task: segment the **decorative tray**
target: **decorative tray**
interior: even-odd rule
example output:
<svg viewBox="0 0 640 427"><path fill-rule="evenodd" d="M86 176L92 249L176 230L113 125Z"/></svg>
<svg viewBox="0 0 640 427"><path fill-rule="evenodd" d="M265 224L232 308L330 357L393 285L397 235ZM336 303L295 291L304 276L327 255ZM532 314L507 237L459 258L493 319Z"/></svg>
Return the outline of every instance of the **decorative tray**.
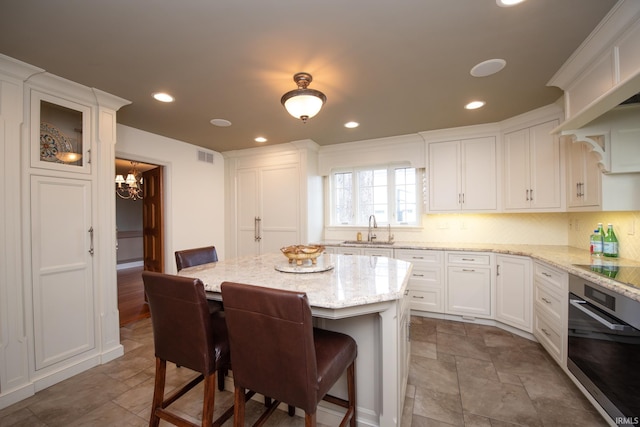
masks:
<svg viewBox="0 0 640 427"><path fill-rule="evenodd" d="M300 274L309 273L315 273L328 271L334 268L334 264L330 262L325 262L325 258L317 258L315 263L312 263L311 260L306 260L300 265L295 263L291 263L284 261L274 266L275 270L286 273L296 273Z"/></svg>

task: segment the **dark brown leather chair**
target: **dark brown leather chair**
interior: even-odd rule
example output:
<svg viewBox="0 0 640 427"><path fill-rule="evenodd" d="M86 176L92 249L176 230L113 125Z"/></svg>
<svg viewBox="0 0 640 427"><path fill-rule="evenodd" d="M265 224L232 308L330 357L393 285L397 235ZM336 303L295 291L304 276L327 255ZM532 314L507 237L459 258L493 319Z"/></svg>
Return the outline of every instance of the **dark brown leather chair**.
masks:
<svg viewBox="0 0 640 427"><path fill-rule="evenodd" d="M214 245L205 247L189 249L175 252L176 264L178 273L185 268L219 261L218 260L217 252ZM209 300L208 302L210 311L211 313L223 311L224 310L223 305L220 301Z"/></svg>
<svg viewBox="0 0 640 427"><path fill-rule="evenodd" d="M226 370L230 368L230 359L228 338L225 317L209 313L203 282L196 279L145 271L142 274L145 290L148 300L153 330L156 361L155 383L150 422L149 426L158 426L161 419L178 426L195 425L166 408L204 379L204 398L202 414L202 426L212 426L214 408L216 371ZM166 397L164 395L167 361L175 363L179 366L186 367L199 373L195 378ZM220 425L233 415L233 408L229 408L213 425Z"/></svg>
<svg viewBox="0 0 640 427"><path fill-rule="evenodd" d="M244 426L244 414L245 404L242 395L249 389L274 399L271 406L266 410L254 425L262 425L281 402L305 410L305 426L315 426L318 403L323 399L348 409L340 425L346 425L349 420L352 427L356 425L355 361L357 354L357 343L349 336L341 333L314 328L312 324L312 314L306 294L236 283L224 282L221 286L228 328L235 390L234 427ZM326 395L329 390L346 370L347 374L348 400Z"/></svg>
<svg viewBox="0 0 640 427"><path fill-rule="evenodd" d="M215 246L210 246L206 247L196 248L178 251L175 252L176 264L178 273L185 268L218 261L218 258Z"/></svg>

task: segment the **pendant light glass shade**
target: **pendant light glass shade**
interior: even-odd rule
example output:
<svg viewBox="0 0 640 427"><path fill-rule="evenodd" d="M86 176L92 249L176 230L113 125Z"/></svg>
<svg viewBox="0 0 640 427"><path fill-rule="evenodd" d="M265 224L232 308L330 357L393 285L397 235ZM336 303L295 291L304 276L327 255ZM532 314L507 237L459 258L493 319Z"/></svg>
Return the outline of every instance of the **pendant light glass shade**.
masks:
<svg viewBox="0 0 640 427"><path fill-rule="evenodd" d="M298 73L294 76L294 80L298 86L298 89L287 92L281 97L281 102L287 111L294 117L300 119L306 123L306 120L313 117L318 114L326 100L326 96L321 92L317 90L307 88L308 84L312 81L312 75L305 73Z"/></svg>

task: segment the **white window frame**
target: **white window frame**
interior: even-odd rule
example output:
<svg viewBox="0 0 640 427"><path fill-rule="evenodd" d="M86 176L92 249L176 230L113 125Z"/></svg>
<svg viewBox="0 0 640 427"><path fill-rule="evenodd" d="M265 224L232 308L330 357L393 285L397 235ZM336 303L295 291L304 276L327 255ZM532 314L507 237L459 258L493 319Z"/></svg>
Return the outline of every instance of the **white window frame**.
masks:
<svg viewBox="0 0 640 427"><path fill-rule="evenodd" d="M343 168L332 170L329 179L329 227L360 227L367 226L367 223L358 223L359 192L358 185L358 173L364 171L370 171L383 169L387 171L387 210L389 213L389 221L382 221L378 218L376 218L378 225L385 225L389 224L394 227L420 227L423 210L424 182L425 171L421 168L417 168L407 165L394 165L383 165L352 168ZM415 206L416 211L415 215L416 219L415 223L402 222L398 222L396 216L396 198L395 193L396 189L395 174L395 169L415 169L416 176L415 179L415 197L416 201ZM338 222L336 211L337 194L336 191L336 174L351 173L352 177L351 195L353 203L353 212L348 223Z"/></svg>

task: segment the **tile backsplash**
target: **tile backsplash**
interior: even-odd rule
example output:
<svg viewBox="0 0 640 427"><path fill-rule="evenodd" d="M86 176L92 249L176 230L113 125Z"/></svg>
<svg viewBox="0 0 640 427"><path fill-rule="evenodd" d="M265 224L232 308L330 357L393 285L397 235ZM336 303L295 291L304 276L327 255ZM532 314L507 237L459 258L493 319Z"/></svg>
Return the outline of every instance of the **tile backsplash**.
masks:
<svg viewBox="0 0 640 427"><path fill-rule="evenodd" d="M423 215L422 228L403 231L398 229L392 229L396 241L452 243L458 242L475 243L557 245L565 245L588 249L590 236L598 222L603 222L605 229L608 222L612 223L619 241L621 257L640 261L640 211L630 212L584 212L550 213L494 214L437 214ZM357 231L362 231L366 236L366 228L359 230L351 228L347 231L329 227L325 232L325 238L329 240L340 239L354 239ZM379 240L385 240L387 236L387 228L381 227L375 230Z"/></svg>

